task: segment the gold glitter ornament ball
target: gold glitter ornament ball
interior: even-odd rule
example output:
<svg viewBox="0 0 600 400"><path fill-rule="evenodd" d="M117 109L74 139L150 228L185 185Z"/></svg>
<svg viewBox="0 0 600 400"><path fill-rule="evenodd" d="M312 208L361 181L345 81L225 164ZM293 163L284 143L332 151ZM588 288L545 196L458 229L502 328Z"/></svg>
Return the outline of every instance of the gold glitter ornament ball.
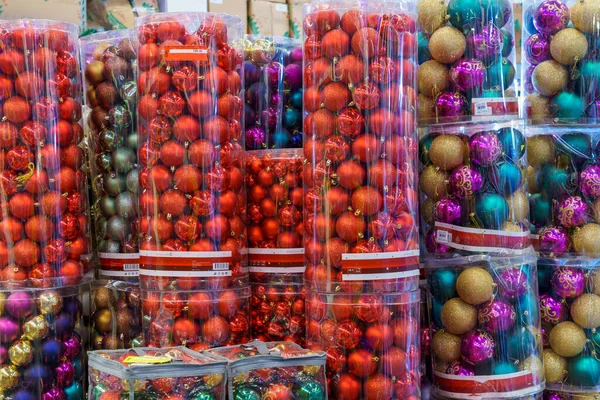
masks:
<svg viewBox="0 0 600 400"><path fill-rule="evenodd" d="M567 359L557 354L551 349L544 349L543 354L543 360L546 383L554 383L561 382L565 378L567 371Z"/></svg>
<svg viewBox="0 0 600 400"><path fill-rule="evenodd" d="M433 225L434 221L434 211L435 203L432 198L426 198L421 204L421 215L425 223L429 225Z"/></svg>
<svg viewBox="0 0 600 400"><path fill-rule="evenodd" d="M591 34L595 33L597 29L597 25L600 20L600 0L580 0L571 6L570 13L571 19L573 26L584 33Z"/></svg>
<svg viewBox="0 0 600 400"><path fill-rule="evenodd" d="M537 136L533 136L527 139L527 160L530 166L537 168L542 166L545 164L554 162L556 149L551 135L537 135Z"/></svg>
<svg viewBox="0 0 600 400"><path fill-rule="evenodd" d="M554 352L563 357L573 357L581 353L585 347L586 343L586 336L584 331L580 326L573 322L569 321L565 321L558 324L550 331L549 338L550 346Z"/></svg>
<svg viewBox="0 0 600 400"><path fill-rule="evenodd" d="M535 167L529 166L527 168L527 174L528 192L531 194L539 193L540 189L536 179L538 175L538 172Z"/></svg>
<svg viewBox="0 0 600 400"><path fill-rule="evenodd" d="M465 155L465 145L461 139L461 138L455 135L445 134L438 136L432 141L428 155L434 165L445 171L449 171L463 164L463 162Z"/></svg>
<svg viewBox="0 0 600 400"><path fill-rule="evenodd" d="M560 31L553 36L551 40L550 49L551 54L554 59L561 64L570 66L574 65L583 59L587 53L588 47L588 41L584 34L578 30L573 28L567 28Z"/></svg>
<svg viewBox="0 0 600 400"><path fill-rule="evenodd" d="M575 228L572 238L573 246L574 249L577 253L592 257L600 257L600 225L595 223L588 223L579 228Z"/></svg>
<svg viewBox="0 0 600 400"><path fill-rule="evenodd" d="M422 0L418 3L417 10L417 15L418 13L417 22L421 31L427 34L430 34L434 32L445 24L447 20L447 4L442 0Z"/></svg>
<svg viewBox="0 0 600 400"><path fill-rule="evenodd" d="M589 275L588 280L588 284L591 289L595 294L600 295L600 270L593 270Z"/></svg>
<svg viewBox="0 0 600 400"><path fill-rule="evenodd" d="M508 221L506 221L501 225L501 230L507 232L513 232L517 233L519 232L523 232L523 230L519 224Z"/></svg>
<svg viewBox="0 0 600 400"><path fill-rule="evenodd" d="M467 303L473 305L478 305L483 303L492 299L494 292L495 284L491 275L485 269L478 267L472 267L465 270L458 276L456 286L457 291L461 299Z"/></svg>
<svg viewBox="0 0 600 400"><path fill-rule="evenodd" d="M419 186L422 192L430 198L436 201L447 194L447 190L446 186L448 179L448 174L445 172L438 169L432 165L428 165L422 172L419 179Z"/></svg>
<svg viewBox="0 0 600 400"><path fill-rule="evenodd" d="M433 99L423 94L418 94L418 119L419 123L426 123L435 120L435 109Z"/></svg>
<svg viewBox="0 0 600 400"><path fill-rule="evenodd" d="M523 192L517 191L507 199L508 204L509 208L509 220L515 222L522 222L529 217L529 202L527 196Z"/></svg>
<svg viewBox="0 0 600 400"><path fill-rule="evenodd" d="M456 28L449 26L445 26L435 31L430 38L429 45L429 51L434 59L444 64L451 64L461 58L465 52L466 48L466 40L464 35Z"/></svg>
<svg viewBox="0 0 600 400"><path fill-rule="evenodd" d="M593 216L596 222L600 222L600 198L597 198L592 205L592 208Z"/></svg>
<svg viewBox="0 0 600 400"><path fill-rule="evenodd" d="M420 93L432 98L436 96L447 89L449 85L449 70L447 66L435 60L429 60L420 65L418 71L418 89Z"/></svg>
<svg viewBox="0 0 600 400"><path fill-rule="evenodd" d="M109 308L114 302L114 296L112 292L109 288L104 287L100 287L95 290L94 297L94 304L96 308Z"/></svg>
<svg viewBox="0 0 600 400"><path fill-rule="evenodd" d="M456 335L462 335L475 327L477 322L477 308L465 302L460 298L456 297L451 299L444 304L441 313L441 319L444 326L447 331Z"/></svg>
<svg viewBox="0 0 600 400"><path fill-rule="evenodd" d="M542 361L536 355L532 355L519 364L519 369L522 371L530 371L533 375L537 376L540 381L543 381L544 377L544 367Z"/></svg>
<svg viewBox="0 0 600 400"><path fill-rule="evenodd" d="M111 332L112 328L112 322L113 316L111 311L107 309L102 309L94 313L94 326L96 331L101 334Z"/></svg>
<svg viewBox="0 0 600 400"><path fill-rule="evenodd" d="M600 326L600 296L595 294L585 293L574 300L571 306L570 311L573 321L583 328L586 329L592 329Z"/></svg>
<svg viewBox="0 0 600 400"><path fill-rule="evenodd" d="M547 120L552 118L551 107L551 99L545 96L543 96L537 93L532 93L526 97L525 103L528 110L528 116L533 122L537 124L542 123Z"/></svg>
<svg viewBox="0 0 600 400"><path fill-rule="evenodd" d="M532 83L536 91L542 95L547 96L553 96L565 90L568 83L569 74L567 69L562 65L556 61L552 60L547 60L537 65L532 74Z"/></svg>
<svg viewBox="0 0 600 400"><path fill-rule="evenodd" d="M451 333L443 329L438 331L437 331L432 340L432 350L436 360L437 360L449 363L460 359L461 355L461 346L462 338L459 336Z"/></svg>

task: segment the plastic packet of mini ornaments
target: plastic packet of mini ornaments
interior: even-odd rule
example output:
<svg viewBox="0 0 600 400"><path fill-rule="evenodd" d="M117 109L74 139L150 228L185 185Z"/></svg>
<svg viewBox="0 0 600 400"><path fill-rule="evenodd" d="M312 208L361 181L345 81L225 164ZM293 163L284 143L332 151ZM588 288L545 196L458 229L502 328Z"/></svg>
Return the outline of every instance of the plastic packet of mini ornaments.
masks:
<svg viewBox="0 0 600 400"><path fill-rule="evenodd" d="M538 294L536 260L535 256L493 258L488 256L476 255L448 260L432 260L424 265L428 281L428 298L431 332L431 351L434 371L432 393L443 398L516 398L536 396L544 390L544 368L542 364L542 334L538 304Z"/></svg>
<svg viewBox="0 0 600 400"><path fill-rule="evenodd" d="M140 191L137 158L137 144L138 138L136 114L137 86L133 75L137 56L133 39L135 33L131 30L118 30L99 33L81 38L79 42L84 72L85 98L85 129L88 139L90 170L94 200L92 206L94 221L94 243L96 244L100 275L107 277L137 277L139 268L138 233L138 210L137 197Z"/></svg>
<svg viewBox="0 0 600 400"><path fill-rule="evenodd" d="M253 35L247 35L244 41L244 73L245 97L244 109L245 121L245 142L247 150L260 150L268 148L302 148L302 81L303 77L302 66L302 45L300 40L283 37L265 37Z"/></svg>
<svg viewBox="0 0 600 400"><path fill-rule="evenodd" d="M0 389L6 399L84 399L85 369L84 359L86 336L82 318L82 301L85 293L90 287L86 284L67 286L61 288L4 290L0 291L0 352L2 364L0 368Z"/></svg>
<svg viewBox="0 0 600 400"><path fill-rule="evenodd" d="M241 45L243 22L237 17L223 14L203 13L167 14L150 15L136 19L136 30L139 43L137 70L138 92L138 135L140 170L140 277L142 288L159 279L165 284L174 284L180 289L193 288L204 283L224 287L222 280L247 274L247 259L244 215L246 211L243 172L243 103L242 96L243 54Z"/></svg>
<svg viewBox="0 0 600 400"><path fill-rule="evenodd" d="M600 2L593 0L528 0L523 3L523 15L522 78L524 91L527 95L524 106L524 111L533 124L587 122L597 123L600 114L600 104L598 100L600 93L600 66L597 57L600 29L598 22L600 18Z"/></svg>
<svg viewBox="0 0 600 400"><path fill-rule="evenodd" d="M88 398L96 400L113 399L133 400L138 399L189 399L226 400L226 361L208 354L193 352L183 346L160 349L145 347L126 350L97 350L88 353L89 378Z"/></svg>
<svg viewBox="0 0 600 400"><path fill-rule="evenodd" d="M513 0L419 0L417 26L419 30L418 41L419 58L418 91L419 125L425 125L461 121L494 121L517 118L519 114L519 104L514 83L515 77L516 58L514 34Z"/></svg>
<svg viewBox="0 0 600 400"><path fill-rule="evenodd" d="M250 287L242 287L236 289L181 291L155 291L141 290L142 306L142 321L144 344L153 347L166 347L178 345L186 346L196 351L227 345L234 345L248 342L250 338L250 316L248 300L250 296Z"/></svg>
<svg viewBox="0 0 600 400"><path fill-rule="evenodd" d="M44 287L78 284L91 267L90 261L89 230L86 175L84 170L83 129L79 122L82 116L80 92L81 82L77 41L78 29L75 25L45 20L15 20L0 22L0 43L4 49L0 57L0 96L3 117L0 123L0 157L2 161L1 181L0 246L0 280L4 285Z"/></svg>
<svg viewBox="0 0 600 400"><path fill-rule="evenodd" d="M307 347L314 350L321 350L327 353L327 372L329 396L334 399L370 400L383 399L394 399L415 400L420 398L421 364L419 316L420 304L420 291L416 291L390 294L359 294L319 292L307 290Z"/></svg>
<svg viewBox="0 0 600 400"><path fill-rule="evenodd" d="M306 350L297 345L287 342L264 342L256 340L237 346L224 347L207 351L207 353L228 359L228 390L229 398L238 400L255 399L283 399L298 400L302 399L327 400L327 383L325 371L326 359L326 354L321 351Z"/></svg>
<svg viewBox="0 0 600 400"><path fill-rule="evenodd" d="M478 253L518 255L533 251L529 234L529 203L527 193L526 141L524 127L519 121L495 124L471 123L467 125L453 124L420 129L419 154L421 165L419 180L421 199L421 220L425 249L429 255L442 258L457 253L468 255Z"/></svg>
<svg viewBox="0 0 600 400"><path fill-rule="evenodd" d="M111 281L97 280L92 283L90 292L91 310L90 349L97 350L101 349L108 350L113 350L134 347L140 347L144 344L142 339L141 306L141 299L139 286L133 283L121 281Z"/></svg>
<svg viewBox="0 0 600 400"><path fill-rule="evenodd" d="M600 264L597 260L579 260L574 258L569 260L547 259L539 259L538 270L540 297L539 303L544 343L543 357L547 388L571 395L599 393L600 387L600 362L598 354L600 343Z"/></svg>
<svg viewBox="0 0 600 400"><path fill-rule="evenodd" d="M410 279L418 276L419 250L416 181L417 175L416 94L416 49L414 3L409 1L379 2L339 2L326 0L304 5L304 64L304 205L305 253L307 280L313 285L333 286L333 281L374 281Z"/></svg>

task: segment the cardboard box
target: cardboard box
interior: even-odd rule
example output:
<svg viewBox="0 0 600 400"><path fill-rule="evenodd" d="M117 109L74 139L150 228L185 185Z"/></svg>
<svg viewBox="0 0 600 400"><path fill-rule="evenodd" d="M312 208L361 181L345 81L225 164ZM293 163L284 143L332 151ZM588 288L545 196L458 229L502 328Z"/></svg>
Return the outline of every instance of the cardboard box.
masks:
<svg viewBox="0 0 600 400"><path fill-rule="evenodd" d="M247 1L245 0L208 0L208 11L218 13L225 13L236 16L240 17L245 26L248 20Z"/></svg>
<svg viewBox="0 0 600 400"><path fill-rule="evenodd" d="M78 25L83 31L86 27L87 22L86 15L86 0L2 0L0 3L0 19L6 20L23 18L40 19L47 19L72 23Z"/></svg>
<svg viewBox="0 0 600 400"><path fill-rule="evenodd" d="M251 0L248 4L248 33L269 36L289 36L289 19L288 4L276 3L260 0Z"/></svg>
<svg viewBox="0 0 600 400"><path fill-rule="evenodd" d="M159 7L161 12L208 12L208 4L207 0L159 0Z"/></svg>
<svg viewBox="0 0 600 400"><path fill-rule="evenodd" d="M289 22L290 26L289 31L290 37L297 38L302 38L303 30L303 8L304 4L310 3L311 0L288 0L289 16Z"/></svg>

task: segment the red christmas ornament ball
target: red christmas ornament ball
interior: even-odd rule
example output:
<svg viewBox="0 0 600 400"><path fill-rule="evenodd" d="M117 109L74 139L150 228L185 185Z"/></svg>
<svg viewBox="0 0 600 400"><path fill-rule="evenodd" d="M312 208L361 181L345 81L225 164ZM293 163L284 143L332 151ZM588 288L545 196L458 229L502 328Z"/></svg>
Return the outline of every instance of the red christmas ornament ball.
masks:
<svg viewBox="0 0 600 400"><path fill-rule="evenodd" d="M229 338L230 332L230 328L228 322L223 317L217 316L213 316L205 322L202 328L202 333L206 342L207 342L214 346L218 346L224 344Z"/></svg>
<svg viewBox="0 0 600 400"><path fill-rule="evenodd" d="M344 14L341 19L341 27L348 35L352 36L356 31L365 27L366 23L366 16L362 10L355 9L351 9Z"/></svg>
<svg viewBox="0 0 600 400"><path fill-rule="evenodd" d="M376 161L380 158L382 148L382 144L380 140L375 135L367 134L362 134L356 138L352 144L351 149L354 156L361 162L370 164Z"/></svg>
<svg viewBox="0 0 600 400"><path fill-rule="evenodd" d="M165 214L177 217L181 215L185 212L187 205L187 200L185 196L181 191L175 190L168 190L160 195L159 203L160 211Z"/></svg>
<svg viewBox="0 0 600 400"><path fill-rule="evenodd" d="M160 151L160 159L165 166L172 167L177 167L183 164L186 153L185 148L179 142L171 140L173 141L168 141L161 146Z"/></svg>
<svg viewBox="0 0 600 400"><path fill-rule="evenodd" d="M346 189L354 189L362 185L366 178L366 172L364 167L359 163L355 161L349 160L340 164L336 170L336 172L340 186Z"/></svg>
<svg viewBox="0 0 600 400"><path fill-rule="evenodd" d="M367 380L364 385L364 390L365 400L373 400L390 399L394 394L394 384L392 380L386 376L382 374L378 373L371 376Z"/></svg>
<svg viewBox="0 0 600 400"><path fill-rule="evenodd" d="M358 400L361 398L362 390L362 386L360 381L352 375L347 373L345 373L340 375L336 382L334 379L333 387L333 391L335 394L335 398L339 400Z"/></svg>
<svg viewBox="0 0 600 400"><path fill-rule="evenodd" d="M352 50L360 57L367 59L372 57L376 54L378 49L379 35L376 29L370 27L366 27L361 29L354 33L352 37L351 42Z"/></svg>
<svg viewBox="0 0 600 400"><path fill-rule="evenodd" d="M337 112L346 107L351 99L351 94L348 88L345 84L338 82L333 82L324 87L322 94L323 103L326 109L333 112ZM306 92L305 95L306 98Z"/></svg>
<svg viewBox="0 0 600 400"><path fill-rule="evenodd" d="M23 123L28 120L31 113L31 108L29 104L25 98L18 96L13 96L8 99L4 102L3 109L4 115L8 121L14 123L19 124Z"/></svg>
<svg viewBox="0 0 600 400"><path fill-rule="evenodd" d="M343 30L339 29L335 29L328 32L322 37L321 43L323 54L327 57L332 59L337 57L341 57L347 54L349 50L350 46L350 36Z"/></svg>
<svg viewBox="0 0 600 400"><path fill-rule="evenodd" d="M352 193L351 203L354 210L359 211L362 215L369 216L375 213L380 210L383 203L383 199L380 193L374 188L370 186L364 186L355 190L353 194Z"/></svg>
<svg viewBox="0 0 600 400"><path fill-rule="evenodd" d="M365 349L359 349L359 350L352 352L348 357L347 361L348 371L358 378L365 378L372 374L376 371L378 363L378 358Z"/></svg>
<svg viewBox="0 0 600 400"><path fill-rule="evenodd" d="M339 216L336 222L335 229L338 236L344 240L351 243L363 238L366 228L366 224L363 218L353 212L349 211Z"/></svg>

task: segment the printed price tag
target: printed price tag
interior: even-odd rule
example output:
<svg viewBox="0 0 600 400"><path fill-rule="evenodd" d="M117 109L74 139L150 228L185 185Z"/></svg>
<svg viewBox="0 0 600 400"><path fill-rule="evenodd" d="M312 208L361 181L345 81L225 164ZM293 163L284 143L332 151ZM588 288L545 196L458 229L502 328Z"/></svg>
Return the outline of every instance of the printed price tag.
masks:
<svg viewBox="0 0 600 400"><path fill-rule="evenodd" d="M197 61L208 62L208 48L204 46L186 46L182 45L180 46L165 46L164 52L165 50L164 57L165 61Z"/></svg>

